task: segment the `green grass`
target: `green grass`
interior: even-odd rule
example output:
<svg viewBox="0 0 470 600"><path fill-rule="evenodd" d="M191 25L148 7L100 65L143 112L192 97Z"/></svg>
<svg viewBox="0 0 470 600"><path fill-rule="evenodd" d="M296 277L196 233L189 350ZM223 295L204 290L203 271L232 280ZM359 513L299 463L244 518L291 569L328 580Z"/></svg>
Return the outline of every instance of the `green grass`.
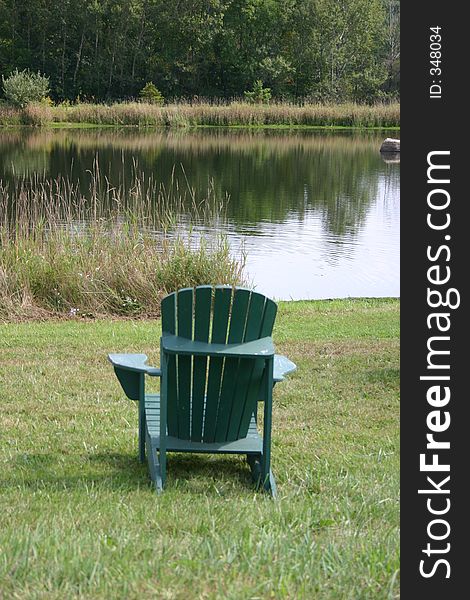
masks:
<svg viewBox="0 0 470 600"><path fill-rule="evenodd" d="M170 455L167 488L161 497L151 490L146 469L136 459L136 406L124 398L105 356L110 351L144 351L156 365L160 321L78 321L6 324L0 326L0 598L37 599L229 598L383 599L398 597L398 525L399 517L398 378L399 300L349 300L281 303L274 335L278 351L296 361L299 370L275 389L273 424L273 469L277 479L280 499L276 502L251 488L249 469L241 458Z"/></svg>
<svg viewBox="0 0 470 600"><path fill-rule="evenodd" d="M217 103L178 103L160 106L138 102L120 102L109 105L85 103L72 105L49 106L44 104L33 104L21 110L0 105L0 126L28 125L33 126L54 126L54 124L77 124L106 126L171 127L177 128L206 126L225 127L241 126L246 127L291 127L295 128L314 127L339 128L398 128L400 124L400 106L398 102L367 105L352 103L309 104L299 105L283 102L260 105L243 102Z"/></svg>

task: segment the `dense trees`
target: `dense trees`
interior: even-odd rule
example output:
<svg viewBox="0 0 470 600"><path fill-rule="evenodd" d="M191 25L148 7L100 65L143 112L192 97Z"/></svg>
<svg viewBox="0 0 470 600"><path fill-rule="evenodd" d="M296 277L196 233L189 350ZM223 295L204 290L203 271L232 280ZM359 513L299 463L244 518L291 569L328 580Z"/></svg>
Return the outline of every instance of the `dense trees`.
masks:
<svg viewBox="0 0 470 600"><path fill-rule="evenodd" d="M397 93L399 70L399 0L0 0L0 74L7 75L16 68L40 71L50 77L52 95L56 100L82 98L100 100L135 97L147 82L152 81L166 97L239 97L258 80L271 89L273 97L324 99L352 99L366 101Z"/></svg>

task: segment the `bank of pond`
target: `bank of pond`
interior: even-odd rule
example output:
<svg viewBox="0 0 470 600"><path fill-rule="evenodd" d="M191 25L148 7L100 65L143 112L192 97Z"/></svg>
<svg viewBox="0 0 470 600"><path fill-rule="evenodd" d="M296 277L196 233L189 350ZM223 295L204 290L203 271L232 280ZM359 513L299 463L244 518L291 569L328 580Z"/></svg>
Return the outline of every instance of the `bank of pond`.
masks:
<svg viewBox="0 0 470 600"><path fill-rule="evenodd" d="M227 127L240 126L249 127L336 127L359 128L398 128L400 124L400 106L398 102L389 103L363 104L352 103L328 104L304 104L300 105L289 103L255 104L246 102L216 103L178 103L161 106L140 102L120 102L111 104L96 104L86 103L50 105L43 103L31 104L22 109L0 104L0 126L65 126L69 125L130 126L148 127L153 126L176 127L216 126Z"/></svg>

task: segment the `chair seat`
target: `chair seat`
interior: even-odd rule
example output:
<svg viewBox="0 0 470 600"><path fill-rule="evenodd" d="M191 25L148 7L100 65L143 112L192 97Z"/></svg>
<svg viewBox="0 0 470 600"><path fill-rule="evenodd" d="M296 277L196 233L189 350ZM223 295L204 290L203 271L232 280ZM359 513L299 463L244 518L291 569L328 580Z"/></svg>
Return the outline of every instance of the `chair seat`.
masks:
<svg viewBox="0 0 470 600"><path fill-rule="evenodd" d="M262 439L258 433L254 415L253 414L249 427L247 436L239 440L221 443L217 442L213 443L195 442L188 440L184 440L171 436L166 435L166 451L205 453L250 454L258 454L262 452ZM160 396L156 394L145 394L145 410L147 434L154 449L160 448Z"/></svg>

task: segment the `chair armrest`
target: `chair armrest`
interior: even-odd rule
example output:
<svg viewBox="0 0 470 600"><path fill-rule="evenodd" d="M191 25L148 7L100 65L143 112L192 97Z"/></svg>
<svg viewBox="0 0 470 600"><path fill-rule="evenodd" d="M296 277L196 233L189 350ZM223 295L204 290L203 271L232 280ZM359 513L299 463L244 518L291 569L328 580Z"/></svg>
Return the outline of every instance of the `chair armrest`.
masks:
<svg viewBox="0 0 470 600"><path fill-rule="evenodd" d="M144 354L109 354L108 359L112 364L116 368L139 373L144 373L150 376L161 376L161 370L159 369L145 364L148 357Z"/></svg>
<svg viewBox="0 0 470 600"><path fill-rule="evenodd" d="M274 345L271 337L266 337L261 339L243 343L224 344L210 343L195 341L173 335L164 335L162 338L162 347L165 352L171 354L227 357L248 358L268 358L274 356Z"/></svg>
<svg viewBox="0 0 470 600"><path fill-rule="evenodd" d="M276 383L284 380L286 375L296 370L297 366L285 356L275 354L274 359L274 368L273 381Z"/></svg>

